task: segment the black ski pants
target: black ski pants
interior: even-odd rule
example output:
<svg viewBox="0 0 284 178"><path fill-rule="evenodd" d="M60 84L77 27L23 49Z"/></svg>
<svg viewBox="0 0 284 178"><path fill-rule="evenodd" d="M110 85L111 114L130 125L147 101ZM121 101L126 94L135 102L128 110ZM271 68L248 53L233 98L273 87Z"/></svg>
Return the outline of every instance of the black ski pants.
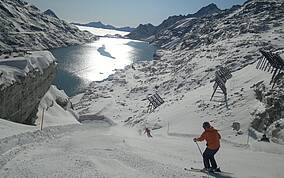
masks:
<svg viewBox="0 0 284 178"><path fill-rule="evenodd" d="M207 148L206 148L203 154L203 160L205 169L206 168L211 168L215 169L217 168L217 164L215 159L214 156L217 152L218 152L219 148L215 150L214 150ZM211 167L210 165L211 162Z"/></svg>

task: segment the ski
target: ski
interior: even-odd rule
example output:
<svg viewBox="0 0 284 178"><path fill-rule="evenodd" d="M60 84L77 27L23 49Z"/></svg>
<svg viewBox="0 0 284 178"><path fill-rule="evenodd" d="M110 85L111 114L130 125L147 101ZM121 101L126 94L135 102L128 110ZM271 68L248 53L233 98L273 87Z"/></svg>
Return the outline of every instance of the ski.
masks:
<svg viewBox="0 0 284 178"><path fill-rule="evenodd" d="M221 171L222 172L210 171L205 170L197 168L196 168L190 167L192 168L184 168L184 170L194 172L198 172L210 174L214 174L225 175L232 175L233 173Z"/></svg>
<svg viewBox="0 0 284 178"><path fill-rule="evenodd" d="M192 168L184 168L184 170L194 172L200 172L204 173L208 173L210 172L202 169Z"/></svg>

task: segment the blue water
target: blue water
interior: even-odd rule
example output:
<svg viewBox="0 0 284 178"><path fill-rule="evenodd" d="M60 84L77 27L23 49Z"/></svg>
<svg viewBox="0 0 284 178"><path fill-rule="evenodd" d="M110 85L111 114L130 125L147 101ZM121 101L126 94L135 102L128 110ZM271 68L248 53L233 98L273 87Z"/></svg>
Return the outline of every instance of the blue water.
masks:
<svg viewBox="0 0 284 178"><path fill-rule="evenodd" d="M56 77L53 83L60 89L65 90L67 95L72 96L83 91L92 81L100 81L108 77L109 75L114 73L115 69L121 69L130 64L134 62L149 60L152 60L154 52L156 51L156 47L148 44L149 43L134 40L113 38L100 38L97 42L91 43L79 46L73 46L65 48L60 48L51 50L52 53L57 59L58 64Z"/></svg>

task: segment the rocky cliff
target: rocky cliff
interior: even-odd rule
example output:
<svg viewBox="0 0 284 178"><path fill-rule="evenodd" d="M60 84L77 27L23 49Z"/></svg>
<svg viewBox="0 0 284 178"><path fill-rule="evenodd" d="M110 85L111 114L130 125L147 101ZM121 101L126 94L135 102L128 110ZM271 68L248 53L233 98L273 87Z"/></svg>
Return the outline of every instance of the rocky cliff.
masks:
<svg viewBox="0 0 284 178"><path fill-rule="evenodd" d="M21 0L1 0L0 3L0 52L18 51L35 50L47 49L79 44L92 41L97 38L89 32L84 32L80 31L77 27L57 18L55 14L50 11L46 12L42 12L36 7L28 3Z"/></svg>
<svg viewBox="0 0 284 178"><path fill-rule="evenodd" d="M263 103L264 107L262 110L257 110L254 114L253 112L254 119L252 123L252 127L258 131L261 132L268 133L274 137L278 137L282 134L284 137L284 73L281 74L283 75L279 79L274 88L271 88L271 86L265 85L263 81L258 83L254 86L254 90L256 95L256 98Z"/></svg>
<svg viewBox="0 0 284 178"><path fill-rule="evenodd" d="M0 59L0 118L10 120L16 122L30 124L34 124L36 117L37 109L41 99L45 94L48 90L54 78L55 74L55 68L56 66L55 59L50 52L43 51L41 52L35 52L21 56L5 59Z"/></svg>

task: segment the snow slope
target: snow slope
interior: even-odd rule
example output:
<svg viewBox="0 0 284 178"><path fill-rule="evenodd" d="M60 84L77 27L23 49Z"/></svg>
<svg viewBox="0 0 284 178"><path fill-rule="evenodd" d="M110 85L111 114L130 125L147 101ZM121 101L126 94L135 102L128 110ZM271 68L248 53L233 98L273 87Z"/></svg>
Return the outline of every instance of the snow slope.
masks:
<svg viewBox="0 0 284 178"><path fill-rule="evenodd" d="M50 88L41 101L39 106L37 115L39 119L37 119L37 125L40 125L43 110L45 110L44 115L44 127L61 125L76 124L80 124L77 120L79 117L75 111L71 109L71 104L68 97L63 90L59 90L56 86L52 85L51 86ZM65 108L61 107L56 101L59 99L65 101L67 104ZM48 108L47 112L46 108Z"/></svg>
<svg viewBox="0 0 284 178"><path fill-rule="evenodd" d="M16 123L2 119L0 119L0 129L1 134L0 139L23 133L30 131L33 131L37 129L33 126Z"/></svg>
<svg viewBox="0 0 284 178"><path fill-rule="evenodd" d="M202 162L201 157L194 142L192 142L192 137L178 137L161 135L154 133L154 137L150 139L144 135L140 135L132 129L118 126L112 127L103 122L95 122L84 125L74 126L56 127L44 130L40 137L41 139L19 147L14 148L3 153L0 158L0 172L3 177L115 177L119 178L144 177L181 177L227 177L225 178L236 177L249 178L256 177L260 178L273 177L283 177L282 165L283 163L283 154L274 154L255 151L228 143L222 143L222 148L216 157L218 162L224 171L233 173L225 176L211 175L199 173L184 171L184 167L202 167ZM265 162L265 164L260 164L260 162Z"/></svg>

